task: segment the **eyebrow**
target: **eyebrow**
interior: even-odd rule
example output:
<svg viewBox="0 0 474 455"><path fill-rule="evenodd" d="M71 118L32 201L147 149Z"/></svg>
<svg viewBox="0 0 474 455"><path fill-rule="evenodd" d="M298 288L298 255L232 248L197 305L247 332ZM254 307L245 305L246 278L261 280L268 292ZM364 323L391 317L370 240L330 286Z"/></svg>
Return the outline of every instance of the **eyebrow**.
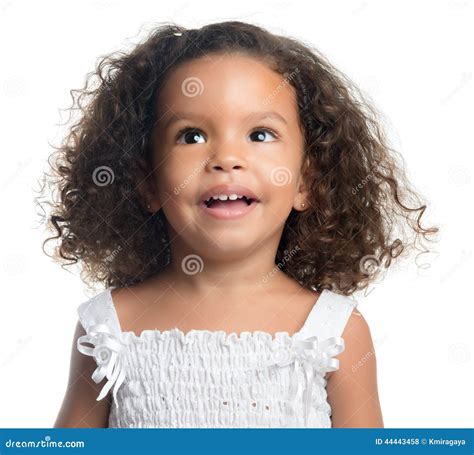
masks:
<svg viewBox="0 0 474 455"><path fill-rule="evenodd" d="M190 112L173 112L169 116L167 120L164 125L165 129L175 122L182 120L195 120L208 119L207 115L203 115ZM273 111L262 111L260 112L253 112L247 115L244 119L245 121L251 119L255 120L272 119L277 120L286 125L288 124L287 120L283 116L277 112Z"/></svg>

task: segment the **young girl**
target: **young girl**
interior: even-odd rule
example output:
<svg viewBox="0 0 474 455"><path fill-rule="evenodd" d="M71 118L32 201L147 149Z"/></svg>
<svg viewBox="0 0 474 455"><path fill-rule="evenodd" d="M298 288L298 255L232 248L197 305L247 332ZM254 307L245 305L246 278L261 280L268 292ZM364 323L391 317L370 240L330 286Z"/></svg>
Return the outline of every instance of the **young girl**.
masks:
<svg viewBox="0 0 474 455"><path fill-rule="evenodd" d="M347 78L314 49L302 43L243 22L223 22L191 30L171 24L161 25L131 52L105 57L97 67L98 86L87 81L76 103L83 114L59 149L53 169L60 196L49 219L60 243L55 258L83 265L82 279L89 283L103 282L105 289L78 306L79 319L74 337L68 387L54 427L383 427L377 388L375 354L369 328L351 294L368 286L410 243L395 237L392 228L396 219L425 237L437 231L419 226L425 206L407 207L400 199L406 178L386 142L374 111Z"/></svg>

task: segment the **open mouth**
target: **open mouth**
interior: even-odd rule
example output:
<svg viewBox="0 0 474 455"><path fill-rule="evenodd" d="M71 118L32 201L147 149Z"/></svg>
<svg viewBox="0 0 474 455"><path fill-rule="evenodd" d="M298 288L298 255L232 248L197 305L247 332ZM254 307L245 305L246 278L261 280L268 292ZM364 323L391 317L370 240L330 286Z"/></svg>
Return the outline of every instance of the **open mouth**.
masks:
<svg viewBox="0 0 474 455"><path fill-rule="evenodd" d="M222 220L227 220L236 219L244 216L251 212L258 205L259 200L245 196L238 196L234 195L229 197L212 197L202 202L201 201L201 206L206 214L214 218Z"/></svg>
<svg viewBox="0 0 474 455"><path fill-rule="evenodd" d="M242 197L232 200L231 199L223 200L210 198L206 201L204 201L205 206L210 209L227 208L244 208L249 206L252 204L257 202L257 200L252 198L247 198L246 196L242 196Z"/></svg>

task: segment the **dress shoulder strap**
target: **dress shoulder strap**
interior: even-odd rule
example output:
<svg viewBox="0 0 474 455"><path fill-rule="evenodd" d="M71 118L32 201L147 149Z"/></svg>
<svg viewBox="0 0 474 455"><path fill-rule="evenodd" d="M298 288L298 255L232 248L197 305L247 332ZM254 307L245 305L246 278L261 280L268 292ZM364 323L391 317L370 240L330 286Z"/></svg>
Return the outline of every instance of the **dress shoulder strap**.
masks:
<svg viewBox="0 0 474 455"><path fill-rule="evenodd" d="M110 288L109 288L86 301L80 304L77 310L80 322L87 333L91 327L100 324L104 324L108 326L112 333L116 336L120 336L121 332L120 323L113 303L111 297Z"/></svg>
<svg viewBox="0 0 474 455"><path fill-rule="evenodd" d="M81 353L93 357L97 364L97 368L92 375L94 382L99 383L106 377L107 381L96 400L99 401L104 398L113 386L113 393L114 403L118 407L116 395L125 378L124 358L123 353L124 346L120 324L112 299L110 290L113 288L108 288L90 299L80 304L77 310L80 322L87 334L77 338L77 348Z"/></svg>
<svg viewBox="0 0 474 455"><path fill-rule="evenodd" d="M332 337L341 337L348 320L351 315L353 310L358 304L357 300L350 297L327 290L323 290L310 313L304 325L303 331L305 336L317 336L321 339L326 339Z"/></svg>

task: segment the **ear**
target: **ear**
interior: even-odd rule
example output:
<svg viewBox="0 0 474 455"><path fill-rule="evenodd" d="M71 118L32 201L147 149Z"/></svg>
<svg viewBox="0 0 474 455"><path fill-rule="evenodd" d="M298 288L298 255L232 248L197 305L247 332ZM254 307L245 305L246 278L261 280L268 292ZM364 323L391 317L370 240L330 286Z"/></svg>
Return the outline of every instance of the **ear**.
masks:
<svg viewBox="0 0 474 455"><path fill-rule="evenodd" d="M149 167L146 162L141 159L139 162L139 166L142 171L141 176L137 185L137 189L139 196L140 201L143 207L149 212L154 213L158 211L161 207L157 193L156 186L153 178L154 174Z"/></svg>
<svg viewBox="0 0 474 455"><path fill-rule="evenodd" d="M310 205L309 200L310 202L309 192L304 177L308 168L310 164L309 158L306 156L304 164L301 169L298 180L297 187L297 193L295 196L293 206L295 210L299 211L303 211L307 210Z"/></svg>

